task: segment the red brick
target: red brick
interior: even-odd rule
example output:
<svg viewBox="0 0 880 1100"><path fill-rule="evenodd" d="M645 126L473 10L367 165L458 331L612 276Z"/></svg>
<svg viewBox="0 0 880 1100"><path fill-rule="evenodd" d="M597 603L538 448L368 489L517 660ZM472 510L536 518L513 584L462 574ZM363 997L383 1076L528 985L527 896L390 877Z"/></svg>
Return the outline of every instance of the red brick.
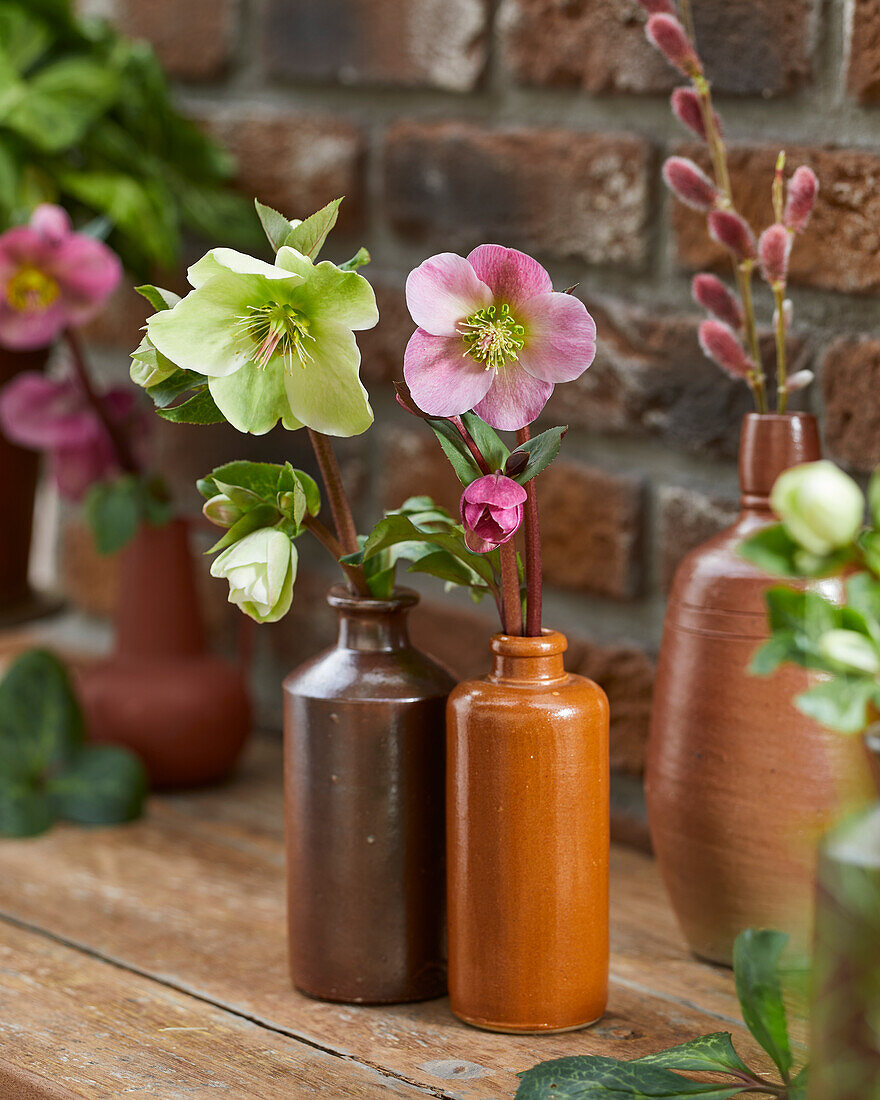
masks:
<svg viewBox="0 0 880 1100"><path fill-rule="evenodd" d="M358 333L358 340L362 353L362 377L368 388L373 383L389 383L403 378L403 359L405 347L415 328L406 305L404 288L402 282L390 282L374 276L368 267L363 272L370 280L375 292L380 315L378 325L371 329Z"/></svg>
<svg viewBox="0 0 880 1100"><path fill-rule="evenodd" d="M424 424L418 423L415 428L409 428L407 422L413 423L412 417L402 411L394 419L402 425L385 431L382 446L382 475L381 496L383 509L396 509L411 495L429 495L454 515L458 514L462 488L432 431Z"/></svg>
<svg viewBox="0 0 880 1100"><path fill-rule="evenodd" d="M657 551L659 560L660 583L665 591L670 589L677 566L689 552L731 524L737 515L738 507L735 501L707 494L681 486L668 485L660 487L658 494Z"/></svg>
<svg viewBox="0 0 880 1100"><path fill-rule="evenodd" d="M633 598L639 590L642 523L642 486L639 479L593 467L558 460L540 477L539 498L545 580L550 585L622 599Z"/></svg>
<svg viewBox="0 0 880 1100"><path fill-rule="evenodd" d="M306 115L269 109L235 106L201 114L200 118L209 132L232 152L238 163L237 183L241 189L292 218L306 217L332 199L344 195L337 230L341 234L359 232L363 224L365 144L361 131L349 122L338 118L313 114Z"/></svg>
<svg viewBox="0 0 880 1100"><path fill-rule="evenodd" d="M573 257L592 263L642 267L646 257L651 155L647 142L634 136L547 129L492 131L461 122L419 123L402 121L391 128L386 143L385 203L396 230L421 242L445 249L468 249L489 239L558 257Z"/></svg>
<svg viewBox="0 0 880 1100"><path fill-rule="evenodd" d="M824 428L828 455L856 470L867 473L880 463L880 403L877 396L880 391L880 339L842 337L833 343L824 356L820 375L825 407Z"/></svg>
<svg viewBox="0 0 880 1100"><path fill-rule="evenodd" d="M452 91L468 91L478 83L487 58L488 0L267 0L262 23L262 51L269 74L280 79L405 87L434 87Z"/></svg>
<svg viewBox="0 0 880 1100"><path fill-rule="evenodd" d="M611 712L610 746L612 770L637 775L642 774L649 727L654 674L654 661L641 647L629 644L601 643L582 640L576 662L571 659L568 663L569 669L596 681L608 694Z"/></svg>
<svg viewBox="0 0 880 1100"><path fill-rule="evenodd" d="M239 0L121 0L115 0L112 19L122 32L135 38L145 39L153 46L164 69L170 76L190 81L202 81L215 79L223 75L232 61L238 37Z"/></svg>
<svg viewBox="0 0 880 1100"><path fill-rule="evenodd" d="M527 84L581 87L593 93L616 92L663 92L678 82L674 71L644 38L644 16L635 0L503 0L498 14L504 60L517 79ZM725 93L771 95L787 92L803 83L810 73L813 0L703 0L694 7L700 51L715 89Z"/></svg>
<svg viewBox="0 0 880 1100"><path fill-rule="evenodd" d="M847 85L849 92L865 103L880 103L880 0L850 0L845 9L849 23L847 30L848 51L847 66Z"/></svg>
<svg viewBox="0 0 880 1100"><path fill-rule="evenodd" d="M786 146L789 170L806 163L816 171L821 186L816 207L806 231L795 241L791 263L791 281L816 287L847 292L876 292L880 289L880 156L864 151ZM771 184L778 145L734 147L729 154L735 204L759 232L772 221ZM709 239L704 216L676 202L674 220L679 259L685 265L694 269L727 263L724 252ZM706 162L701 150L689 145L682 151Z"/></svg>

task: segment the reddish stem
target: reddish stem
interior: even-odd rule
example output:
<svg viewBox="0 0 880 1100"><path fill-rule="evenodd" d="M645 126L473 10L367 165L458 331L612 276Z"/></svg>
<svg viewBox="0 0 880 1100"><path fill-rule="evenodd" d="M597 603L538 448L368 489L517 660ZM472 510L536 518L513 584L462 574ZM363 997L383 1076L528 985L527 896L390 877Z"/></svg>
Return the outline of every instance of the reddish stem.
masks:
<svg viewBox="0 0 880 1100"><path fill-rule="evenodd" d="M516 550L514 542L512 539L500 546L501 575L502 585L502 625L506 635L521 636L523 632L522 608Z"/></svg>
<svg viewBox="0 0 880 1100"><path fill-rule="evenodd" d="M339 546L343 554L357 553L359 546L357 538L357 531L337 460L328 437L311 429L307 430L320 470L334 522ZM342 566L348 580L357 594L369 596L370 590L362 567L350 567ZM313 525L313 533L317 534Z"/></svg>
<svg viewBox="0 0 880 1100"><path fill-rule="evenodd" d="M119 467L126 473L137 474L141 473L139 464L135 458L128 439L120 426L112 420L102 399L94 388L79 339L73 331L69 329L63 334L71 355L73 366L82 390L110 440Z"/></svg>
<svg viewBox="0 0 880 1100"><path fill-rule="evenodd" d="M485 474L491 473L489 466L463 422L460 416L454 416L449 418L451 423L454 425L461 435L481 471Z"/></svg>
<svg viewBox="0 0 880 1100"><path fill-rule="evenodd" d="M524 507L525 544L525 567L527 594L526 637L540 637L542 632L542 561L537 494L534 477L524 485L527 497ZM530 428L526 426L518 431L517 440L520 445L531 439Z"/></svg>

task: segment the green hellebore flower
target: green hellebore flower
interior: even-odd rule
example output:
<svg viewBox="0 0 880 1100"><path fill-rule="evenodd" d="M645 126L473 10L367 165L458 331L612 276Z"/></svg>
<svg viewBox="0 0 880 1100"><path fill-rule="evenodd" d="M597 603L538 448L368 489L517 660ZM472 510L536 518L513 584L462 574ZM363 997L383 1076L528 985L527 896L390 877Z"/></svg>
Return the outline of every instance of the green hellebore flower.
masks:
<svg viewBox="0 0 880 1100"><path fill-rule="evenodd" d="M130 377L133 382L142 388L146 388L156 385L170 377L179 368L156 350L146 335L131 355Z"/></svg>
<svg viewBox="0 0 880 1100"><path fill-rule="evenodd" d="M847 546L855 539L864 521L865 500L859 486L830 461L824 460L793 467L782 474L775 483L770 498L771 506L790 536L809 553L821 557Z"/></svg>
<svg viewBox="0 0 880 1100"><path fill-rule="evenodd" d="M155 313L148 322L147 338L160 354L178 366L208 377L208 390L225 418L239 430L261 435L267 432L280 420L288 430L306 426L328 435L351 436L364 432L374 419L367 393L359 378L360 353L353 332L375 326L379 317L371 284L355 272L342 271L327 260L317 264L291 247L281 247L274 265L227 248L215 248L189 269L188 278L194 289L171 309Z"/></svg>
<svg viewBox="0 0 880 1100"><path fill-rule="evenodd" d="M230 587L229 602L235 604L246 614L260 623L275 622L282 618L290 609L299 556L289 536L276 528L261 528L242 538L220 554L212 563L210 571L212 576L227 579Z"/></svg>

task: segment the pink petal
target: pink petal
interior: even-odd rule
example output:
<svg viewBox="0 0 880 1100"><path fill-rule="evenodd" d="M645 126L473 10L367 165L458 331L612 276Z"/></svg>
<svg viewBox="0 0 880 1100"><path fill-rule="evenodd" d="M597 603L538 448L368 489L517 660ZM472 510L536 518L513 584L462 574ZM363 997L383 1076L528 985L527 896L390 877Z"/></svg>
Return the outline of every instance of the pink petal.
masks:
<svg viewBox="0 0 880 1100"><path fill-rule="evenodd" d="M13 350L31 350L47 346L55 342L67 323L67 312L58 298L47 310L32 312L23 312L13 308L0 296L0 346Z"/></svg>
<svg viewBox="0 0 880 1100"><path fill-rule="evenodd" d="M80 234L72 234L59 244L46 270L59 282L61 294L72 324L80 324L94 316L122 279L122 265L114 252L101 242Z"/></svg>
<svg viewBox="0 0 880 1100"><path fill-rule="evenodd" d="M561 293L549 293L534 297L520 308L518 318L526 328L525 344L519 355L519 363L532 376L551 383L568 382L577 378L592 364L596 350L596 325L583 303L572 295Z"/></svg>
<svg viewBox="0 0 880 1100"><path fill-rule="evenodd" d="M404 377L413 398L422 411L432 416L454 416L470 410L485 396L493 382L493 372L463 353L464 343L460 337L433 336L420 328L413 334L406 348L404 360Z"/></svg>
<svg viewBox="0 0 880 1100"><path fill-rule="evenodd" d="M464 491L464 498L471 504L493 504L493 510L500 509L512 509L524 503L527 497L526 490L516 482L504 475L490 474L473 481Z"/></svg>
<svg viewBox="0 0 880 1100"><path fill-rule="evenodd" d="M478 276L491 290L496 301L509 304L512 308L534 296L552 291L552 282L548 273L537 261L522 252L495 244L485 244L474 249L467 258Z"/></svg>
<svg viewBox="0 0 880 1100"><path fill-rule="evenodd" d="M73 381L61 382L52 380L37 372L23 372L17 376L0 391L0 424L9 440L36 449L80 446L93 439L96 434L96 421L94 415L86 405L79 386Z"/></svg>
<svg viewBox="0 0 880 1100"><path fill-rule="evenodd" d="M91 485L95 482L106 478L117 469L112 447L103 434L90 443L79 446L59 448L51 453L51 473L61 495L75 501L80 500Z"/></svg>
<svg viewBox="0 0 880 1100"><path fill-rule="evenodd" d="M466 530L464 537L465 545L472 551L478 553L488 553L496 549L499 543L494 541L487 541L481 538L471 530Z"/></svg>
<svg viewBox="0 0 880 1100"><path fill-rule="evenodd" d="M489 424L499 430L517 430L536 420L553 391L553 384L534 378L514 362L495 370L491 387L485 397L474 407L474 411Z"/></svg>
<svg viewBox="0 0 880 1100"><path fill-rule="evenodd" d="M0 235L0 283L5 284L19 268L25 265L36 267L43 270L50 259L53 251L52 245L27 226L16 226Z"/></svg>
<svg viewBox="0 0 880 1100"><path fill-rule="evenodd" d="M459 255L447 252L430 257L408 275L406 286L406 299L411 316L417 325L432 335L452 337L458 333L458 322L492 303L492 295L488 287L480 281L469 262Z"/></svg>
<svg viewBox="0 0 880 1100"><path fill-rule="evenodd" d="M49 203L41 203L34 209L29 222L29 227L41 237L52 244L58 244L71 233L71 221L69 216L63 208L57 205Z"/></svg>

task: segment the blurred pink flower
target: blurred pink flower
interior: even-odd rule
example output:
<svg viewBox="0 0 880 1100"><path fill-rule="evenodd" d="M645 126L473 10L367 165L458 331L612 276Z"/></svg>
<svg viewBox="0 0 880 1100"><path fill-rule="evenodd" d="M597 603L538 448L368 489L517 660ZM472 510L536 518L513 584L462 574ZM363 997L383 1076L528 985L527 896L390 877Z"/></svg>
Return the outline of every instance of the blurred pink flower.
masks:
<svg viewBox="0 0 880 1100"><path fill-rule="evenodd" d="M703 273L694 277L692 284L692 293L694 300L710 313L736 330L740 329L744 322L743 312L739 302L720 279L712 274Z"/></svg>
<svg viewBox="0 0 880 1100"><path fill-rule="evenodd" d="M539 415L557 383L575 380L591 365L595 354L595 323L582 302L571 295L553 292L550 276L538 262L520 251L488 243L473 250L467 258L448 252L431 257L410 273L406 286L407 305L418 328L411 338L405 353L404 376L414 401L429 416L455 416L472 409L495 429L516 430L530 423Z"/></svg>
<svg viewBox="0 0 880 1100"><path fill-rule="evenodd" d="M120 471L114 449L105 429L89 404L80 384L75 380L52 380L37 372L22 372L0 391L0 427L7 438L25 448L47 452L50 458L51 473L61 495L79 501L93 482L107 478ZM134 404L134 394L130 389L114 388L105 392L102 399L111 418L121 423L130 419Z"/></svg>
<svg viewBox="0 0 880 1100"><path fill-rule="evenodd" d="M523 505L527 497L526 490L516 482L500 473L495 473L480 478L473 482L465 489L461 499L461 515L465 530L465 541L470 549L479 553L487 553L508 541L518 530L523 518Z"/></svg>
<svg viewBox="0 0 880 1100"><path fill-rule="evenodd" d="M35 209L28 225L12 227L0 236L0 346L15 350L27 350L51 345L66 328L82 324L94 317L120 281L122 269L119 259L105 244L89 236L72 231L69 217L61 207L43 203Z"/></svg>

